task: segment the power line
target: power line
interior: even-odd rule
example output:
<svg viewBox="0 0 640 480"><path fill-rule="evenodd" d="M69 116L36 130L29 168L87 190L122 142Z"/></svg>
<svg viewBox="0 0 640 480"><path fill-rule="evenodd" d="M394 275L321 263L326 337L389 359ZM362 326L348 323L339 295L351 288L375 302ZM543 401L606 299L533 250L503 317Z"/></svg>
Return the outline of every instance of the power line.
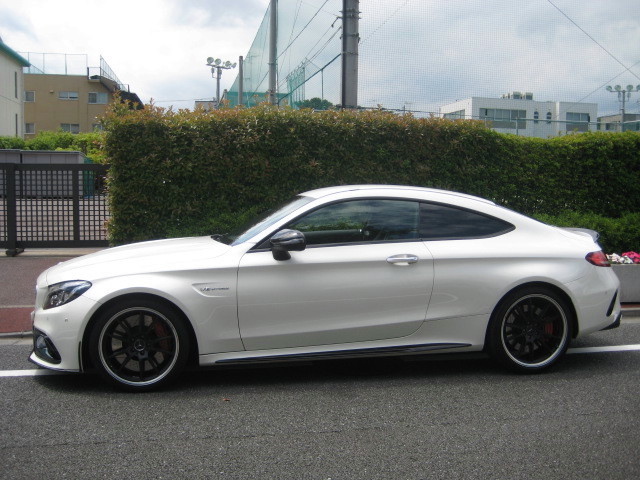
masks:
<svg viewBox="0 0 640 480"><path fill-rule="evenodd" d="M295 28L302 5L302 1L300 0L298 2L298 3L293 22L289 38L289 42L293 36ZM278 72L278 75L280 75L284 66L282 61L280 68ZM289 71L291 68L291 64L290 66L291 58L290 56L289 59Z"/></svg>
<svg viewBox="0 0 640 480"><path fill-rule="evenodd" d="M340 31L343 27L338 27L335 31L317 51L309 59L309 56L315 47L322 41L324 37L331 29L334 25L331 25L320 38L316 44L310 49L308 53L304 58L304 59L301 63L305 64L305 65L312 62L320 55L333 39ZM285 84L286 78L280 81L279 87ZM311 77L308 79L306 79L304 83L306 83Z"/></svg>
<svg viewBox="0 0 640 480"><path fill-rule="evenodd" d="M586 35L597 45L616 61L618 63L625 68L625 72L628 71L633 75L640 80L640 77L633 72L632 70L623 63L614 55L594 38L557 6L550 0L546 0L555 8L565 17Z"/></svg>
<svg viewBox="0 0 640 480"><path fill-rule="evenodd" d="M592 95L603 88L608 84L612 82L620 76L630 69L626 69L595 89L591 92L582 98L578 101L568 106L567 109L568 109L578 104L579 104ZM640 64L640 60L639 60L630 67L631 68L635 67L635 66Z"/></svg>
<svg viewBox="0 0 640 480"><path fill-rule="evenodd" d="M309 60L311 62L316 59L321 52L328 46L331 41L342 29L342 27L341 26L336 29L336 30L328 39L322 47L318 50L316 52Z"/></svg>
<svg viewBox="0 0 640 480"><path fill-rule="evenodd" d="M401 5L392 13L380 24L365 38L359 42L362 44L370 38L375 34L393 17L402 9L404 8L409 1L410 0L407 0Z"/></svg>
<svg viewBox="0 0 640 480"><path fill-rule="evenodd" d="M278 56L276 60L280 59L280 58L291 46L304 31L310 24L320 12L329 0L325 0L325 1L315 13L307 23L296 36L297 37L293 38L290 42Z"/></svg>

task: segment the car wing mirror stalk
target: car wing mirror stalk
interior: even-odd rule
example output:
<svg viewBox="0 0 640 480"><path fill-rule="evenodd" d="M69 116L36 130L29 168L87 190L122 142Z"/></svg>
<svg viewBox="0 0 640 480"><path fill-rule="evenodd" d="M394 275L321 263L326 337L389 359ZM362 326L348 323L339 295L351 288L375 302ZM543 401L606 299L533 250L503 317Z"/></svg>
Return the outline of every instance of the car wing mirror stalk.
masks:
<svg viewBox="0 0 640 480"><path fill-rule="evenodd" d="M306 239L303 233L296 230L286 229L278 232L271 237L270 242L273 256L275 260L282 261L291 259L290 251L303 251L306 247Z"/></svg>

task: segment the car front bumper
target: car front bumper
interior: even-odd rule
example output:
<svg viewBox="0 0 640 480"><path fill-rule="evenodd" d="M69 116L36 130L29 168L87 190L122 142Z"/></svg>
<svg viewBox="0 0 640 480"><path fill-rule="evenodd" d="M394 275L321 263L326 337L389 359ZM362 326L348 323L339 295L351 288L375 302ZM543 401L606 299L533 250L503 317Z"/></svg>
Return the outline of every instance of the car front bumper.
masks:
<svg viewBox="0 0 640 480"><path fill-rule="evenodd" d="M78 372L82 370L81 349L83 333L91 314L98 308L99 304L85 296L81 296L67 304L59 307L44 310L38 306L31 314L33 326L33 350L29 358L30 361L42 367L57 370Z"/></svg>

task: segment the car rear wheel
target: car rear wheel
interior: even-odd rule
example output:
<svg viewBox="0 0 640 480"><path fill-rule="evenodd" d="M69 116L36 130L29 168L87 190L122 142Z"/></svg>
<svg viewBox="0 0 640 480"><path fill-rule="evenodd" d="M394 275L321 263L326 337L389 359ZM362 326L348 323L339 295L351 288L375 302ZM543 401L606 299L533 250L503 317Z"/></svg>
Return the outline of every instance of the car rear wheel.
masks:
<svg viewBox="0 0 640 480"><path fill-rule="evenodd" d="M189 348L189 337L180 315L163 303L149 299L139 300L131 299L111 307L102 313L92 329L89 342L90 354L93 364L107 381L116 386L129 391L146 391L167 383L176 377L185 366Z"/></svg>
<svg viewBox="0 0 640 480"><path fill-rule="evenodd" d="M571 338L572 312L565 300L551 290L543 287L530 287L509 294L498 306L492 316L489 329L489 352L492 357L510 369L521 372L535 372L544 370L554 364L565 354Z"/></svg>

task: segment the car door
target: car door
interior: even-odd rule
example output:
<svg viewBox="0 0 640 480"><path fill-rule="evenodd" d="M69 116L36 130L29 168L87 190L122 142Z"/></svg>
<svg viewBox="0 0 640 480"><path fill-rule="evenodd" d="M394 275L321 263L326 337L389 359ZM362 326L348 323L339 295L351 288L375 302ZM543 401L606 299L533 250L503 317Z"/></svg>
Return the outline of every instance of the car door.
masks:
<svg viewBox="0 0 640 480"><path fill-rule="evenodd" d="M238 309L240 333L246 350L273 349L371 341L407 336L416 331L424 321L433 283L433 261L430 252L418 237L419 206L417 202L388 199L369 199L338 202L319 208L289 223L285 228L300 230L306 235L307 247L304 251L291 252L291 259L283 261L275 260L270 248L258 248L246 253L240 261L238 280Z"/></svg>

